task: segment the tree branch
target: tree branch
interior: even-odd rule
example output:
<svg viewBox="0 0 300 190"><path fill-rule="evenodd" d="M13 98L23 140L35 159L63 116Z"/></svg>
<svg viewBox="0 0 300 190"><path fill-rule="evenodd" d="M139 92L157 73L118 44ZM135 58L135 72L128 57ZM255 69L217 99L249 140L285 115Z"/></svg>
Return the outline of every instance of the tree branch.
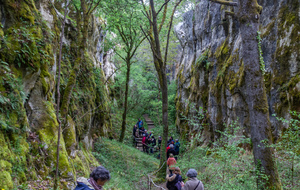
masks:
<svg viewBox="0 0 300 190"><path fill-rule="evenodd" d="M94 7L92 9L93 1L92 2L87 13L87 16L90 12L91 14L99 5L101 1L102 0L98 0L98 1Z"/></svg>
<svg viewBox="0 0 300 190"><path fill-rule="evenodd" d="M170 37L171 27L172 29L173 18L177 7L178 7L182 0L179 0L177 4L175 5L172 13L170 22L168 31L167 40L166 48L165 53L165 57L163 65L165 65L162 67L165 67L167 62L168 49Z"/></svg>
<svg viewBox="0 0 300 190"><path fill-rule="evenodd" d="M120 69L126 65L124 65L120 67L115 70L114 71L106 80L104 83L105 86L106 84L111 77Z"/></svg>
<svg viewBox="0 0 300 190"><path fill-rule="evenodd" d="M143 29L142 26L140 26L142 31L144 34L150 45L152 51L155 57L158 58L158 56L154 50L154 49L153 45L151 41L148 37L148 36Z"/></svg>
<svg viewBox="0 0 300 190"><path fill-rule="evenodd" d="M158 11L157 14L158 15L162 9L170 0L167 0L161 7Z"/></svg>

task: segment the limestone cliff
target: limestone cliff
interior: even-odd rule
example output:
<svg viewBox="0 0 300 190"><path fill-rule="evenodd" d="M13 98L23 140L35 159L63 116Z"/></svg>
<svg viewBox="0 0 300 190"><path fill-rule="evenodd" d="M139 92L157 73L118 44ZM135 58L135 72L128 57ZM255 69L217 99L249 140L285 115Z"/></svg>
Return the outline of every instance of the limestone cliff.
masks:
<svg viewBox="0 0 300 190"><path fill-rule="evenodd" d="M64 5L55 1L41 0L36 1L30 0L0 0L0 118L0 189L11 189L31 181L46 180L48 176L53 176L55 168L57 133L58 124L56 120L55 109L56 96L55 85L57 66L56 62L59 51L59 38L61 30L61 18L63 13ZM107 77L112 74L114 67L108 59L104 59L105 53L102 46L105 35L103 28L105 22L99 18L92 17L88 29L88 47L85 52L85 61L81 66L76 79L76 84L73 90L66 123L63 127L59 169L62 189L73 189L77 173L84 176L88 176L90 166L99 165L91 153L94 138L111 135L110 106L109 88L104 83ZM74 10L70 10L64 35L64 42L60 90L63 94L69 79L77 52L77 31Z"/></svg>
<svg viewBox="0 0 300 190"><path fill-rule="evenodd" d="M175 26L175 32L180 42L181 47L180 58L176 66L178 90L176 99L177 115L176 124L182 135L191 135L196 132L201 132L200 144L206 145L218 138L219 134L217 130L224 130L224 124L229 124L233 121L237 121L242 128L239 132L249 136L249 119L247 105L245 98L241 93L244 80L244 70L243 57L240 56L241 42L238 18L227 13L233 12L237 16L238 8L230 7L206 1L197 0L195 9L184 14L183 18L183 22ZM264 76L269 106L270 119L272 124L275 139L282 127L272 114L276 114L290 119L289 110L293 110L300 111L300 61L299 44L300 28L299 1L287 0L274 0L266 1L258 0L258 2L263 8L260 19L261 23L260 29L262 41L262 55L265 63L266 71ZM210 125L204 125L204 128L200 130L195 126L188 124L184 117L190 118L198 113L195 109L191 109L195 104L196 110L200 107L208 111L202 115L205 118L198 118L198 120L204 120Z"/></svg>

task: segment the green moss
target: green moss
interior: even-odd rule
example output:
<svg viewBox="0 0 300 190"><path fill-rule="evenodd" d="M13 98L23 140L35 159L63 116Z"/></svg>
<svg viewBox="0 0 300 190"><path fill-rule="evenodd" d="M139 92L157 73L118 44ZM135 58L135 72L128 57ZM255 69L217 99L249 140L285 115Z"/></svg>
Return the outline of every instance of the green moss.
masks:
<svg viewBox="0 0 300 190"><path fill-rule="evenodd" d="M9 161L11 159L12 155L12 153L7 144L8 144L6 140L5 139L4 134L0 131L0 156L1 159Z"/></svg>
<svg viewBox="0 0 300 190"><path fill-rule="evenodd" d="M263 34L261 36L262 39L268 36L269 36L270 33L273 29L275 25L276 20L274 17L272 20L266 27Z"/></svg>
<svg viewBox="0 0 300 190"><path fill-rule="evenodd" d="M76 142L76 133L75 124L74 122L70 116L68 116L67 119L67 126L69 127L66 127L63 134L65 142L65 144L67 151L69 155L71 154L71 150L72 148L75 149L77 143Z"/></svg>
<svg viewBox="0 0 300 190"><path fill-rule="evenodd" d="M4 160L0 160L0 171L6 171L11 174L12 173L12 169L10 168L12 168L12 164L9 162Z"/></svg>
<svg viewBox="0 0 300 190"><path fill-rule="evenodd" d="M13 183L10 173L6 171L2 171L1 173L0 171L0 185L2 189L13 189Z"/></svg>
<svg viewBox="0 0 300 190"><path fill-rule="evenodd" d="M226 38L224 42L217 48L214 54L214 55L218 60L218 62L222 62L228 55L229 49L228 38Z"/></svg>

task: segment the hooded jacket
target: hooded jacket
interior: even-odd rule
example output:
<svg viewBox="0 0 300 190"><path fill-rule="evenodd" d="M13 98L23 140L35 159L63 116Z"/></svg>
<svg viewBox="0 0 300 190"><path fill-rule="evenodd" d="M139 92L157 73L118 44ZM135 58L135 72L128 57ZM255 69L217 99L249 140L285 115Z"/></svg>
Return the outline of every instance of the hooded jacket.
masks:
<svg viewBox="0 0 300 190"><path fill-rule="evenodd" d="M89 180L83 177L81 177L77 179L77 184L78 184L74 190L94 190L94 187L87 181Z"/></svg>
<svg viewBox="0 0 300 190"><path fill-rule="evenodd" d="M191 178L189 178L189 179L184 185L181 190L204 190L204 187L202 182L195 177ZM199 182L199 184L197 188L196 187Z"/></svg>

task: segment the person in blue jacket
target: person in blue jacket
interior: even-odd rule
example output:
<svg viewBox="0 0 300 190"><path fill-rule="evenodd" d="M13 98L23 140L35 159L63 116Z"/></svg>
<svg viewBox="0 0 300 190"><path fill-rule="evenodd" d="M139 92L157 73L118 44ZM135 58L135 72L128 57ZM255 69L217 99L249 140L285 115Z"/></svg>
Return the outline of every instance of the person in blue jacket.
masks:
<svg viewBox="0 0 300 190"><path fill-rule="evenodd" d="M139 118L137 123L136 124L140 130L143 126L143 121Z"/></svg>
<svg viewBox="0 0 300 190"><path fill-rule="evenodd" d="M179 155L179 150L180 144L177 138L175 141L175 149L176 155Z"/></svg>
<svg viewBox="0 0 300 190"><path fill-rule="evenodd" d="M78 178L77 181L77 185L75 189L73 190L103 190L102 185L103 187L105 183L110 180L111 176L110 177L110 172L105 168L103 166L99 166L90 174L90 178L89 179L82 177Z"/></svg>

